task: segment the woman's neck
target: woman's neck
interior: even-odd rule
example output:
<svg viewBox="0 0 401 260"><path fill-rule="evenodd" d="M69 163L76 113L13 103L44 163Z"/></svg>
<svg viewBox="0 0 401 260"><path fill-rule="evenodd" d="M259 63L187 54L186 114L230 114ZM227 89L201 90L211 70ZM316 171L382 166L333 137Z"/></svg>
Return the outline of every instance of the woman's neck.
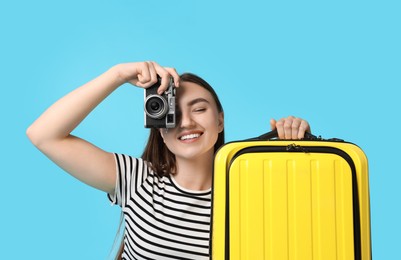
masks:
<svg viewBox="0 0 401 260"><path fill-rule="evenodd" d="M184 188L191 190L197 190L197 191L210 189L212 182L213 163L214 151L199 156L194 159L181 158L177 157L176 158L177 172L174 178L177 183Z"/></svg>

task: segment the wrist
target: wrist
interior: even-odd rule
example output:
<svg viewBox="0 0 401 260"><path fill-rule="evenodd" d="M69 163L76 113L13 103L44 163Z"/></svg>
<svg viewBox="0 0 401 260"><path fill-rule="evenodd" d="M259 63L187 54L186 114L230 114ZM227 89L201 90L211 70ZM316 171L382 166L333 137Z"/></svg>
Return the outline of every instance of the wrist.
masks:
<svg viewBox="0 0 401 260"><path fill-rule="evenodd" d="M123 73L122 66L121 64L118 64L112 67L108 70L108 74L109 72L118 86L119 86L128 82L128 80L125 74Z"/></svg>

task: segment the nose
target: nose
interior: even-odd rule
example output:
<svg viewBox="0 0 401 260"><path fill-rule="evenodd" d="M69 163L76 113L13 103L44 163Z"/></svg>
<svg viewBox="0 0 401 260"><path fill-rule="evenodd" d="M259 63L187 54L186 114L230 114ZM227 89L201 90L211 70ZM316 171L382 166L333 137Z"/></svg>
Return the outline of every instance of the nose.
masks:
<svg viewBox="0 0 401 260"><path fill-rule="evenodd" d="M193 119L190 114L191 113L183 112L182 112L179 118L179 124L181 128L190 128L194 126L195 124L194 120Z"/></svg>

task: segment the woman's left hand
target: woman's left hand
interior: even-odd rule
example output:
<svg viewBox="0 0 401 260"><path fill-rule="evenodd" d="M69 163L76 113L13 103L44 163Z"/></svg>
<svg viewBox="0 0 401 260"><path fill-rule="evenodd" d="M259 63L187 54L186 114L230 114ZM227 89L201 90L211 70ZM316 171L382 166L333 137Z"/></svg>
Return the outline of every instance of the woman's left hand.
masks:
<svg viewBox="0 0 401 260"><path fill-rule="evenodd" d="M307 132L311 133L311 129L309 124L306 120L292 116L288 116L277 121L275 119L271 119L270 122L271 128L272 130L277 129L279 139L302 139L304 136L305 132Z"/></svg>

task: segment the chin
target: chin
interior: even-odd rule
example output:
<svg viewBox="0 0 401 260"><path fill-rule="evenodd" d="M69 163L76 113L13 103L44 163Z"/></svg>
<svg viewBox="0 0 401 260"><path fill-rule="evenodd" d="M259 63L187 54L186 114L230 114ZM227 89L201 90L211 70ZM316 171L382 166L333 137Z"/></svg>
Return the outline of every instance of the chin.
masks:
<svg viewBox="0 0 401 260"><path fill-rule="evenodd" d="M213 156L214 152L213 146L211 149L205 150L201 150L188 148L183 151L175 153L173 152L176 156L177 157L178 157L189 160L195 160L200 158L201 157L206 156L208 155Z"/></svg>

